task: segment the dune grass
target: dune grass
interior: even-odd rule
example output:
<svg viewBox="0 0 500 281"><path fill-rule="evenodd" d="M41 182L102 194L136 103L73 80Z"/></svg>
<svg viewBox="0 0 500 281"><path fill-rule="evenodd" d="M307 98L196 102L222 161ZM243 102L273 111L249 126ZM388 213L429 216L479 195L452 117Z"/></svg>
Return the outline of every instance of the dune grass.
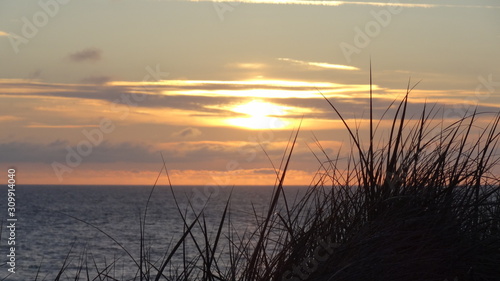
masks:
<svg viewBox="0 0 500 281"><path fill-rule="evenodd" d="M271 280L471 280L500 280L500 180L494 173L499 160L497 153L499 114L472 112L449 124L435 121L438 111L425 105L418 117L407 117L408 102L412 88L408 84L408 89L402 100L389 105L385 114L393 114L390 131L378 130L379 121L373 119L371 91L368 140L362 139L360 129L347 123L339 109L325 97L325 101L344 124L350 136L351 146L347 161L338 156L331 158L317 141L321 154L315 155L320 167L313 182L298 202L289 202L284 192L287 171L299 131L293 133L280 165L276 169L276 183L267 213L263 215L254 212L256 228L243 234L234 229L231 219L230 198L221 214L214 232L207 224L204 212L193 208L183 209L178 203L172 190L184 228L184 234L171 242L170 250L160 259L150 257L145 244L147 205L141 223L139 258L111 237L135 263L137 270L136 280L240 280L244 281ZM103 269L81 256L81 270L72 280L120 280L111 275L112 262ZM487 115L491 117L488 125L480 129L477 119ZM196 253L186 253L188 243L196 249ZM174 256L181 256L183 264L173 263ZM195 212L194 217L188 218L187 211ZM66 260L56 281L65 268Z"/></svg>

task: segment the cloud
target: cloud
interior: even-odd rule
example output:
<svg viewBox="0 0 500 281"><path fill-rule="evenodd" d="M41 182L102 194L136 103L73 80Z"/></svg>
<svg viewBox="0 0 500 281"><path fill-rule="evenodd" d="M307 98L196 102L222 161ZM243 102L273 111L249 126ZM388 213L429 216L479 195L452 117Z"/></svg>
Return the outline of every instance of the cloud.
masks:
<svg viewBox="0 0 500 281"><path fill-rule="evenodd" d="M16 142L0 143L0 153L2 156L0 162L7 163L21 163L25 162L40 163L45 163L49 164L56 161L64 164L69 154L73 155L77 153L78 146L73 145L66 141L62 140L56 140L48 144L28 142ZM160 161L159 152L147 145L127 142L115 143L106 142L106 141L97 146L93 146L91 153L83 158L82 162L97 163L135 162L142 163L151 163Z"/></svg>
<svg viewBox="0 0 500 281"><path fill-rule="evenodd" d="M128 121L132 124L169 125L182 126L183 130L166 133L172 137L189 138L198 136L200 132L193 128L205 126L209 127L226 126L231 118L242 118L246 117L234 110L235 106L259 99L284 107L296 108L300 110L289 110L283 118L288 123L305 117L305 123L319 130L331 125L327 122L338 118L318 91L322 92L337 107L346 119L362 119L367 117L369 96L368 85L342 84L319 82L268 80L222 81L170 80L146 83L140 82L120 82L112 81L100 86L79 84L55 84L21 80L0 80L0 98L22 97L32 105L49 97L58 102L59 106L44 107L36 106L23 127L53 129L76 128L95 123L93 118L82 117L76 122L79 112L65 105L66 101L73 104L78 100L78 104L85 103L95 105L93 112L112 118L117 118L116 114L131 111ZM461 117L466 107L475 106L474 102L464 103L473 93L466 91L443 91L415 90L419 94L412 97L408 106L409 116L419 115L424 103L435 103L436 108L445 108L445 104L456 105L457 109L448 107L453 114L447 117ZM373 106L374 118L390 119L390 114L382 115L393 100L399 101L406 90L384 89L374 85ZM496 112L500 104L500 98L492 96L487 100L478 100L478 112ZM59 121L61 112L70 117L71 123L63 124ZM133 99L135 93L144 93L140 100ZM178 114L176 118L169 118L167 113ZM3 114L15 116L15 111L10 111Z"/></svg>
<svg viewBox="0 0 500 281"><path fill-rule="evenodd" d="M58 97L75 99L103 101L121 106L126 106L126 100L132 101L134 107L147 108L154 110L168 108L187 112L188 116L235 117L242 116L231 109L236 105L251 101L253 99L262 99L283 106L309 109L306 118L332 119L331 110L318 91L322 92L334 104L341 106L342 111L350 117L355 116L360 117L362 113L367 110L368 102L368 85L349 85L319 82L261 81L191 81L171 80L143 85L137 82L109 82L102 86L86 85L53 84L18 80L0 80L1 89L0 96L25 96L32 99L39 97ZM469 92L426 91L418 90L419 95L412 98L410 104L420 107L422 102L437 102L438 107L447 104L463 103L464 98L470 96ZM402 90L382 89L374 86L375 92L373 101L375 112L383 113L390 102L395 99L399 100ZM488 103L480 104L480 111L497 111L500 101L489 98ZM146 95L139 101L133 101L132 94L141 92ZM302 113L297 111L286 115L290 118L301 118ZM188 130L177 136L181 137L196 134L195 130ZM96 82L101 79L105 81L106 77L95 77ZM196 126L196 124L187 123L183 126ZM88 121L81 121L88 125Z"/></svg>
<svg viewBox="0 0 500 281"><path fill-rule="evenodd" d="M16 116L10 115L2 115L4 116L0 116L0 122L9 122L23 119L21 118Z"/></svg>
<svg viewBox="0 0 500 281"><path fill-rule="evenodd" d="M60 129L71 128L90 128L99 127L95 125L51 125L36 123L34 124L27 125L24 127L29 128L56 128Z"/></svg>
<svg viewBox="0 0 500 281"><path fill-rule="evenodd" d="M261 169L257 169L253 170L253 173L258 174L275 174L278 172L273 169L267 168L263 168Z"/></svg>
<svg viewBox="0 0 500 281"><path fill-rule="evenodd" d="M334 64L323 62L311 62L286 58L278 58L278 60L283 61L289 62L294 64L303 65L311 67L322 68L330 69L351 70L360 70L359 68L352 66L336 64Z"/></svg>
<svg viewBox="0 0 500 281"><path fill-rule="evenodd" d="M87 77L81 80L82 83L89 84L102 85L112 80L113 79L109 76L89 76L91 77Z"/></svg>
<svg viewBox="0 0 500 281"><path fill-rule="evenodd" d="M62 151L62 145L67 144L61 140L56 142L47 144L40 144L24 142L18 142L0 143L0 153L2 156L0 162L7 163L33 162L37 162L48 163L55 155L59 155L64 158Z"/></svg>
<svg viewBox="0 0 500 281"><path fill-rule="evenodd" d="M50 143L40 143L20 141L14 141L0 144L0 164L24 163L38 163L51 165L55 162L66 165L68 160L74 163L80 154L80 165L95 165L112 164L118 167L129 164L136 166L141 166L149 164L161 164L163 157L169 168L180 169L206 169L223 171L227 169L228 162L235 161L242 161L241 166L245 168L260 168L264 165L269 166L268 160L264 153L254 145L249 148L250 143L232 142L212 142L208 141L190 142L180 142L166 143L156 146L139 142L111 142L105 141L97 146L93 146L90 153L83 155L78 152L83 140L75 145L65 140L56 140ZM283 148L265 148L269 156L276 158L280 158ZM255 155L251 162L245 160L248 155ZM242 155L242 152L250 152L247 154ZM75 169L81 169L79 165Z"/></svg>
<svg viewBox="0 0 500 281"><path fill-rule="evenodd" d="M267 65L262 63L231 63L226 65L227 67L237 69L243 69L258 70L267 67Z"/></svg>
<svg viewBox="0 0 500 281"><path fill-rule="evenodd" d="M42 72L44 72L40 69L37 69L28 74L28 80L36 80L41 78L42 76Z"/></svg>
<svg viewBox="0 0 500 281"><path fill-rule="evenodd" d="M0 80L1 89L0 95L10 95L36 97L57 97L106 101L112 103L125 104L124 97L129 97L134 93L142 93L147 96L139 102L134 102L138 107L159 108L170 108L214 114L221 116L235 116L240 114L222 108L220 105L229 105L240 104L256 98L267 99L271 98L287 100L295 98L324 100L318 92L319 89L327 98L355 92L362 92L368 89L368 85L349 85L321 82L266 80L222 81L170 80L150 83L132 82L108 82L104 85L99 87L92 85L56 84L17 80ZM106 81L107 77L90 77L88 81L99 82Z"/></svg>
<svg viewBox="0 0 500 281"><path fill-rule="evenodd" d="M93 62L101 60L101 50L94 48L85 48L87 49L70 54L68 57L71 61L76 62L81 62L88 61Z"/></svg>
<svg viewBox="0 0 500 281"><path fill-rule="evenodd" d="M421 3L417 4L411 3L402 3L391 1L383 1L379 2L375 1L366 2L356 1L328 1L290 0L283 0L279 1L271 0L241 0L237 1L242 3L259 4L271 4L294 5L300 5L323 6L330 6L353 5L369 6L384 7L393 7L416 8L436 8L440 7L457 8L478 8L499 9L500 6L486 5L477 5L445 4L436 3L430 4ZM208 0L208 1L213 2L223 2L223 0L216 0L212 1ZM205 1L203 0L192 0L190 1L198 2Z"/></svg>
<svg viewBox="0 0 500 281"><path fill-rule="evenodd" d="M199 129L190 127L188 128L186 128L178 132L173 133L172 136L186 138L190 138L198 136L202 134L202 133Z"/></svg>
<svg viewBox="0 0 500 281"><path fill-rule="evenodd" d="M141 86L146 89L160 91L165 94L172 95L200 96L211 97L257 98L322 98L318 91L319 89L326 97L330 96L330 92L341 93L368 91L370 85L358 84L344 84L327 82L291 80L275 80L256 79L252 80L229 81L217 80L166 80L158 82L132 82L118 81L110 83L110 85L123 86ZM373 85L374 90L378 89L378 85Z"/></svg>

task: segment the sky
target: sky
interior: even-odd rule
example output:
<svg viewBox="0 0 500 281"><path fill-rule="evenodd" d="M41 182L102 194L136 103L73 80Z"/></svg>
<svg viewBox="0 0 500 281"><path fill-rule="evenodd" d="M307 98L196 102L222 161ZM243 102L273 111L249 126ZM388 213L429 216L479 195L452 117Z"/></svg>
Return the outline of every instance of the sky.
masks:
<svg viewBox="0 0 500 281"><path fill-rule="evenodd" d="M18 184L130 184L153 185L165 162L173 185L273 185L290 137L300 124L300 131L285 183L303 185L313 181L322 161L336 156L347 157L351 146L345 128L322 94L335 104L351 126L359 126L361 136L366 135L369 102L370 62L372 68L374 117L379 121L380 141L390 125L391 113L384 114L394 100L402 100L409 84L419 83L410 93L409 106L410 118L417 118L425 103L434 106L440 121L451 122L476 108L482 112L498 112L500 105L500 5L497 1L361 1L245 0L240 2L123 0L1 0L0 6L0 171L4 171L0 178L7 182L7 169L15 167Z"/></svg>

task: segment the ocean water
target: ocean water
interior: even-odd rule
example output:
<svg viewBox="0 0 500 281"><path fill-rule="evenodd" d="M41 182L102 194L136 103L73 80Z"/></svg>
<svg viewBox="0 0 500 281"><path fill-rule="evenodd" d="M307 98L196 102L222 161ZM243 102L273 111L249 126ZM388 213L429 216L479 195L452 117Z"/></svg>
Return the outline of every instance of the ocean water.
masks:
<svg viewBox="0 0 500 281"><path fill-rule="evenodd" d="M231 195L230 206L231 224L240 234L255 229L256 225L255 215L264 216L267 212L273 189L272 187L237 186L232 189L228 187L212 188L189 186L173 187L174 195L168 187L157 187L151 194L151 187L145 186L25 186L19 185L16 190L15 272L9 276L7 261L10 250L8 243L10 232L7 228L7 188L0 189L0 216L2 224L0 254L2 262L0 269L0 280L41 280L54 280L61 268L65 267L60 280L75 280L79 268L89 267L90 279L95 278L97 269L109 268L109 274L119 280L137 280L137 267L132 259L139 259L141 237L140 226L147 204L148 208L145 223L145 244L152 260L161 260L169 249L182 235L184 228L179 208L190 223L195 216L193 211L198 212L204 208L204 217L209 230L215 230L219 223L227 200ZM287 192L292 199L304 189L304 187L289 187ZM186 251L189 258L197 257L197 252L193 245L188 244ZM175 256L172 264L181 264L182 256ZM80 280L87 280L85 271L80 274Z"/></svg>

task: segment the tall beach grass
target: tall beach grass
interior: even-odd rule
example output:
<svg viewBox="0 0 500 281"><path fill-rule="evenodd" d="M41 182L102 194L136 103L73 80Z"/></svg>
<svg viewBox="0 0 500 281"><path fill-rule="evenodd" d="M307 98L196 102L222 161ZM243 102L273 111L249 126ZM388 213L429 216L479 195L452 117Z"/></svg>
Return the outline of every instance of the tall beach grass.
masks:
<svg viewBox="0 0 500 281"><path fill-rule="evenodd" d="M339 119L343 122L350 137L350 149L346 160L339 156L330 157L317 140L320 153L315 154L319 168L313 181L299 201L293 202L285 194L287 173L299 131L294 131L279 167L276 167L276 182L268 210L265 214L254 212L256 228L243 233L233 228L229 199L214 230L207 222L204 212L192 207L184 208L178 205L178 214L183 222L183 235L172 240L168 252L162 257L151 257L145 244L147 208L141 221L141 232L138 238L140 253L133 253L113 239L135 263L138 272L133 280L238 280L246 281L289 280L385 280L500 280L500 185L495 170L499 160L497 153L499 114L471 112L454 122L435 121L439 111L424 105L419 116L408 117L408 107L412 89L409 85L404 98L389 105L385 114L392 115L390 130L378 130L379 120L374 120L371 93L368 139L363 139L359 128L347 122L338 106L325 99ZM80 270L72 280L120 280L112 274L113 263L102 268L82 255ZM65 261L56 280L60 280L67 265ZM478 120L487 117L491 121L484 127ZM173 263L175 257L180 258L183 263ZM186 252L191 247L196 253Z"/></svg>

